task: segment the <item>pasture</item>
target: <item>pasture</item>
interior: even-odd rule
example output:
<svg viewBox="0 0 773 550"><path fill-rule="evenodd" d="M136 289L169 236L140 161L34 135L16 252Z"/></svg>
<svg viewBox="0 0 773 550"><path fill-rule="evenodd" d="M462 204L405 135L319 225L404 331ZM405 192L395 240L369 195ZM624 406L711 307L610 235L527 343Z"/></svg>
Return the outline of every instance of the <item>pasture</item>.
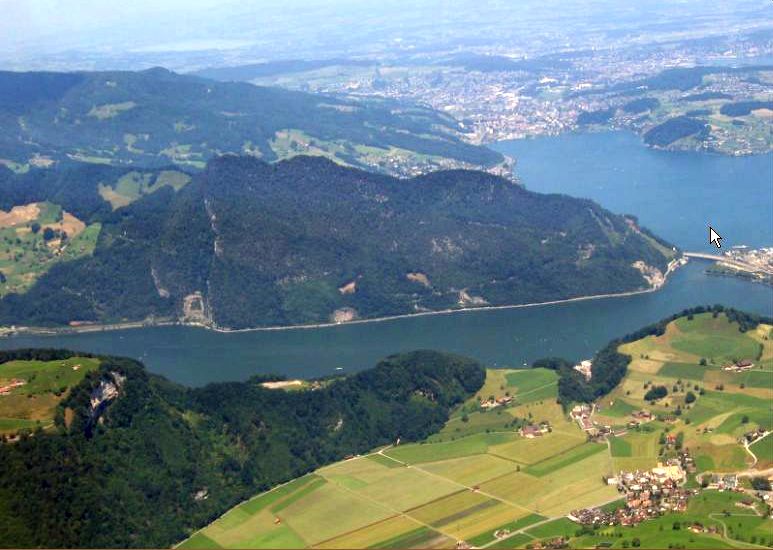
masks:
<svg viewBox="0 0 773 550"><path fill-rule="evenodd" d="M551 433L535 439L518 438L506 443L491 446L488 451L492 455L525 465L537 463L583 444L585 439L579 434L565 434L555 430Z"/></svg>
<svg viewBox="0 0 773 550"><path fill-rule="evenodd" d="M715 318L709 313L694 316L692 320L686 317L680 318L672 323L676 328L670 338L670 345L673 349L681 351L700 358L707 358L718 364L745 359L756 359L762 345L750 336L739 332L735 323L731 323L725 315L720 315Z"/></svg>
<svg viewBox="0 0 773 550"><path fill-rule="evenodd" d="M24 383L12 388L8 391L0 394L0 433L14 433L23 428L47 427L52 425L57 405L67 394L70 388L82 380L86 373L97 368L100 364L98 359L79 357L73 357L69 359L45 362L41 361L10 361L0 365L0 388L18 382Z"/></svg>
<svg viewBox="0 0 773 550"><path fill-rule="evenodd" d="M192 179L186 173L174 170L163 170L156 175L154 180L154 174L132 171L125 174L112 184L100 184L98 189L101 197L110 204L113 210L129 205L145 195L155 192L164 187L171 187L175 192L184 187Z"/></svg>
<svg viewBox="0 0 773 550"><path fill-rule="evenodd" d="M0 296L12 293L22 293L27 291L41 275L51 269L55 264L79 258L93 253L101 227L98 223L87 226L80 220L57 205L47 202L15 206L8 212L0 211L0 292Z"/></svg>
<svg viewBox="0 0 773 550"><path fill-rule="evenodd" d="M670 323L662 336L651 336L620 346L619 351L630 355L632 359L628 374L617 388L599 401L602 408L598 418L613 425L623 425L632 418L625 412L630 409L646 409L659 416L672 419L671 430L683 433L685 447L690 449L700 469L716 471L736 471L746 467L752 460L737 441L743 434L759 428L773 429L773 369L768 365L773 357L773 346L770 339L771 327L764 325L746 333L739 332L737 323L730 323L724 314L705 313L694 316L691 320L685 317ZM654 422L644 425L641 430L631 430L624 436L610 442L615 468L650 465L657 458L660 445L657 439L667 426ZM739 373L722 370L723 365L746 358L755 364L753 369ZM663 385L668 389L667 397L649 403L643 398L650 387ZM651 432L648 436L642 433L645 426Z"/></svg>
<svg viewBox="0 0 773 550"><path fill-rule="evenodd" d="M768 468L773 466L773 434L768 434L767 436L751 445L750 449L754 453L758 460L757 467L760 468Z"/></svg>

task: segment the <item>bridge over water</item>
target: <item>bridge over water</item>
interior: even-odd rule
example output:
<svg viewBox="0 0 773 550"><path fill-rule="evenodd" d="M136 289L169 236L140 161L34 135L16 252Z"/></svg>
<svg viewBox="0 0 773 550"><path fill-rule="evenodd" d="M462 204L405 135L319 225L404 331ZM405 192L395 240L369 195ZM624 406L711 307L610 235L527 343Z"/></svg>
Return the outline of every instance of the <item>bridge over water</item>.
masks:
<svg viewBox="0 0 773 550"><path fill-rule="evenodd" d="M683 252L684 257L720 262L737 268L745 271L756 272L771 273L771 272L754 265L744 262L736 260L724 255L698 252Z"/></svg>

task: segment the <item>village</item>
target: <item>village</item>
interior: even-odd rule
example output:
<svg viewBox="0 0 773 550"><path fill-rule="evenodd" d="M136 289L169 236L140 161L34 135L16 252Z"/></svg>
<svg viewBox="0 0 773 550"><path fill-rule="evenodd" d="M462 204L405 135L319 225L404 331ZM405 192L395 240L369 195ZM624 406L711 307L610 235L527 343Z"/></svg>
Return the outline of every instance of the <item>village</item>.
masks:
<svg viewBox="0 0 773 550"><path fill-rule="evenodd" d="M606 511L596 508L587 508L572 511L567 517L571 520L583 525L606 526L618 525L635 526L643 521L668 512L685 512L689 498L697 493L698 489L685 489L680 486L686 479L686 471L694 469L692 458L687 452L683 452L676 458L666 461L647 471L622 471L616 476L604 477L603 481L609 485L616 485L619 492L624 494L624 505L614 510Z"/></svg>

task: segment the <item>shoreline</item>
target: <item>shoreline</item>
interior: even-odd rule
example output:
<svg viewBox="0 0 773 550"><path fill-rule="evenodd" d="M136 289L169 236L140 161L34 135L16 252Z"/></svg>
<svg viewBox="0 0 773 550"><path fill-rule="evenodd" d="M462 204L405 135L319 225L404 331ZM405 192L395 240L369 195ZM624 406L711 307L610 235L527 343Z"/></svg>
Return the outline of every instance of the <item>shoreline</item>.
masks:
<svg viewBox="0 0 773 550"><path fill-rule="evenodd" d="M4 338L13 338L19 336L56 336L80 334L94 332L106 332L155 327L176 326L199 328L225 334L256 332L321 329L361 324L384 322L408 318L485 311L528 308L611 298L620 298L645 294L655 292L661 289L667 284L669 275L688 261L684 258L672 260L666 270L662 284L643 289L614 293L588 295L549 301L520 304L458 308L401 314L381 317L360 319L339 323L333 322L297 325L286 325L233 329L214 326L205 324L166 320L152 322L146 321L137 321L122 323L95 324L76 327L17 327L0 336Z"/></svg>
<svg viewBox="0 0 773 550"><path fill-rule="evenodd" d="M729 151L717 149L709 149L700 147L690 148L672 148L665 146L652 145L645 142L642 134L632 128L625 126L614 127L603 125L596 128L592 127L581 128L577 127L564 130L554 134L549 133L541 134L529 134L518 137L499 136L493 139L477 139L470 142L475 145L482 145L504 154L504 153L491 146L499 143L530 140L535 139L560 137L567 135L592 134L604 133L627 132L639 138L642 146L649 150L670 153L695 153L722 157L739 158L773 154L772 149L747 151L737 150Z"/></svg>

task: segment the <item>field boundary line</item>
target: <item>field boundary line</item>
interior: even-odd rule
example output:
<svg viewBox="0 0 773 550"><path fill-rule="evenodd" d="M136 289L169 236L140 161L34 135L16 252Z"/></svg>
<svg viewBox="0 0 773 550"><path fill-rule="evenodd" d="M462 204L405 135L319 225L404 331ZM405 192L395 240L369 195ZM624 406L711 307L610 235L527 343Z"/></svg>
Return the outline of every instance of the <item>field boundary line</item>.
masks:
<svg viewBox="0 0 773 550"><path fill-rule="evenodd" d="M465 492L465 489L459 489L459 490L436 498L416 506L407 509L402 513L408 514L421 508L438 502L445 499Z"/></svg>
<svg viewBox="0 0 773 550"><path fill-rule="evenodd" d="M537 514L538 512L525 507L519 504L509 501L480 489L474 489L474 488L463 484L459 482L425 470L417 466L416 469L426 474L458 485L463 488L461 491L451 494L457 494L462 491L467 490L481 495L506 505L520 510L524 510L529 513L533 513ZM415 467L410 465L407 467Z"/></svg>
<svg viewBox="0 0 773 550"><path fill-rule="evenodd" d="M390 519L399 516L404 516L428 528L441 533L453 540L458 540L454 536L444 531L408 514L408 511L397 510L370 496L358 493L344 486L333 480L328 480L338 488L355 496L371 502L394 515L384 519ZM382 519L377 522L365 525L357 529L351 530L344 534L349 534L378 523L385 520ZM424 506L424 503L420 506L411 509L415 509ZM459 491L451 494L456 494L463 491ZM337 535L334 539L342 535ZM412 466L405 466L410 468Z"/></svg>
<svg viewBox="0 0 773 550"><path fill-rule="evenodd" d="M530 394L547 387L555 385L557 386L558 384L558 380L551 382L538 387L523 393L516 392L516 395L513 397L516 399L521 396ZM524 405L525 404L520 404L522 405L514 405L517 406L515 407ZM527 370L529 369L524 369Z"/></svg>
<svg viewBox="0 0 773 550"><path fill-rule="evenodd" d="M491 451L490 451L485 454L487 454L518 465L522 467L526 467L530 466L530 464L517 461L509 457L504 456ZM490 481L499 477L503 477L500 475L480 483L484 483ZM502 475L508 475L507 473ZM512 471L508 473L513 473Z"/></svg>
<svg viewBox="0 0 773 550"><path fill-rule="evenodd" d="M397 514L388 517L377 521L358 528L347 531L339 534L335 536L318 542L311 546L311 548L317 548L321 545L334 540L338 538L346 536L357 532L380 524L398 517L403 517L403 514Z"/></svg>
<svg viewBox="0 0 773 550"><path fill-rule="evenodd" d="M481 485L487 483L493 482L502 478L513 474L523 473L525 472L517 471L513 471L498 475L484 481L480 482ZM529 474L524 474L527 475Z"/></svg>

